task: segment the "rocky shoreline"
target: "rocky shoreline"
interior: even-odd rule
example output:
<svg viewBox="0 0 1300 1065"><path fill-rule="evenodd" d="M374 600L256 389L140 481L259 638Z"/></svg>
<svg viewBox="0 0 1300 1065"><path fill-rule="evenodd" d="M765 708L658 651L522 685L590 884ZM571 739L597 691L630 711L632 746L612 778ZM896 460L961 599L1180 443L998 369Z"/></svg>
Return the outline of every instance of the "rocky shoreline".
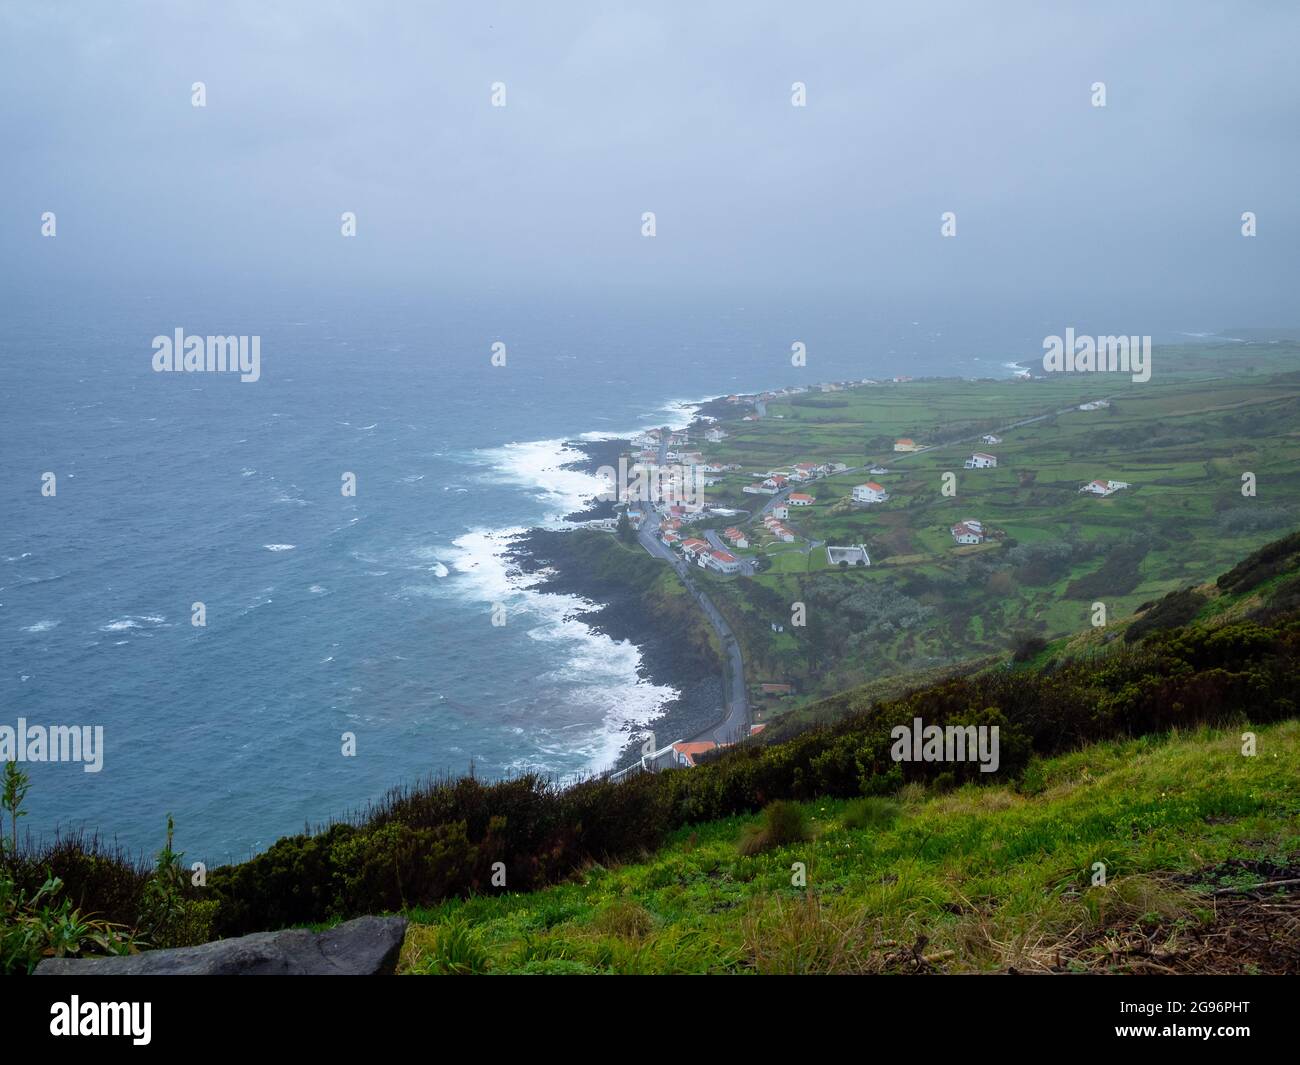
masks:
<svg viewBox="0 0 1300 1065"><path fill-rule="evenodd" d="M547 593L576 595L594 605L574 617L612 640L633 642L641 654L640 677L654 684L673 688L680 694L662 707L658 718L629 727L629 739L613 768L622 768L637 760L648 728L659 746L699 732L716 722L723 712L722 666L710 640L711 630L690 602L656 596L652 587L668 570L638 548L631 555L608 532L591 529L533 529L515 539L507 555L520 570L537 578L536 590ZM627 439L567 442L566 446L584 455L564 467L594 474L600 467L617 467L618 458L632 446ZM593 498L585 508L567 516L566 521L577 524L615 517L614 503Z"/></svg>

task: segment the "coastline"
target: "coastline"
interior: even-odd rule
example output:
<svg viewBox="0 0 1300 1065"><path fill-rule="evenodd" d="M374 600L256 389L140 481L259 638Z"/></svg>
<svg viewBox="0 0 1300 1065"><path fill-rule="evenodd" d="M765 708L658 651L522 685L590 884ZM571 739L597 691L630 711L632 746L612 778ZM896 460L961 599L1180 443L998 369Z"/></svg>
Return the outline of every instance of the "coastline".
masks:
<svg viewBox="0 0 1300 1065"><path fill-rule="evenodd" d="M725 711L722 672L724 665L711 628L692 602L653 592L655 582L667 576L668 568L638 547L630 549L616 543L606 524L618 515L614 501L599 499L594 493L573 501L561 522L517 531L501 554L505 563L528 577L530 589L537 594L573 596L591 606L567 615L597 634L635 647L639 655L637 678L676 693L643 719L625 719L617 729L628 737L611 766L591 766L593 772L625 768L638 758L647 730L653 733L657 746L698 734L716 723ZM591 433L557 442L568 460L552 468L593 478L602 467L617 468L620 456L632 450L635 431L619 434ZM761 394L740 393L664 404L665 417L655 427L696 430L737 417L736 399L750 403ZM1025 362L1006 362L1002 368L1012 375L1025 368Z"/></svg>
<svg viewBox="0 0 1300 1065"><path fill-rule="evenodd" d="M646 730L653 731L657 746L694 734L716 722L724 702L720 661L709 640L708 625L690 609L685 616L668 603L650 600L652 582L667 572L662 565L636 547L635 555L647 564L632 575L615 558L612 572L592 557L608 550L623 551L607 532L583 527L591 523L613 519L617 513L614 502L591 497L564 519L568 528L534 527L515 537L505 553L509 563L530 577L533 592L575 596L593 605L571 616L594 631L617 642L630 642L640 655L639 678L677 692L649 718L622 726L628 737L613 764L600 769L623 769L639 757ZM564 448L582 455L564 464L561 469L593 476L603 467L616 467L620 457L633 447L628 436L565 440ZM675 405L690 416L685 424L695 424L702 409L726 401L722 397Z"/></svg>
<svg viewBox="0 0 1300 1065"><path fill-rule="evenodd" d="M622 769L637 759L647 730L653 731L657 746L692 735L717 722L723 703L721 664L711 644L706 623L689 599L675 604L654 597L650 586L668 570L637 547L645 564L628 573L626 550L608 532L591 529L558 529L533 528L516 537L507 551L508 560L533 579L532 590L545 594L576 596L593 605L572 615L593 631L617 642L629 641L639 651L638 677L677 693L659 706L654 716L622 726L628 737L613 764L599 769ZM615 552L624 557L602 558L601 552Z"/></svg>

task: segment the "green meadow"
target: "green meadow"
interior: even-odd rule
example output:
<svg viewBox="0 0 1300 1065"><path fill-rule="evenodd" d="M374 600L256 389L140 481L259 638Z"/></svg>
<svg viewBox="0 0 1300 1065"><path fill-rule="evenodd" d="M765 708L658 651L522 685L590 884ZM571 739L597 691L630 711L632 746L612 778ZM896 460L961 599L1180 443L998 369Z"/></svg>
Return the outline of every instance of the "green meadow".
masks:
<svg viewBox="0 0 1300 1065"><path fill-rule="evenodd" d="M920 380L805 393L767 401L765 418L743 422L744 406L724 423L728 438L704 449L709 459L743 467L708 491L711 503L756 511L767 498L740 493L754 476L804 461L843 462L855 470L813 483L814 506L791 510L788 523L803 539L793 544L772 544L756 535L768 565L754 578L708 576L710 590L740 635L752 680L794 682L799 695L760 703L759 720L769 719L814 698L904 670L926 669L1004 650L1025 633L1049 639L1094 622L1098 602L1113 620L1168 592L1203 582L1294 524L1300 515L1300 372L1300 346L1289 343L1157 348L1151 381L1138 383L1119 373L1061 375L1041 380ZM834 569L814 543L865 544L873 561L870 569ZM983 521L988 540L977 547L955 545L948 528L967 517ZM850 503L852 486L874 479L890 492L889 502L863 507ZM1093 479L1127 481L1132 486L1103 498L1078 491ZM976 449L997 455L997 469L966 470L963 463ZM909 437L930 449L909 455L892 451L898 437ZM794 603L805 604L807 625L791 625ZM1079 404L1105 398L1110 406L1081 412ZM978 442L984 432L1003 437L998 445ZM1246 474L1253 475L1254 495L1242 494Z"/></svg>

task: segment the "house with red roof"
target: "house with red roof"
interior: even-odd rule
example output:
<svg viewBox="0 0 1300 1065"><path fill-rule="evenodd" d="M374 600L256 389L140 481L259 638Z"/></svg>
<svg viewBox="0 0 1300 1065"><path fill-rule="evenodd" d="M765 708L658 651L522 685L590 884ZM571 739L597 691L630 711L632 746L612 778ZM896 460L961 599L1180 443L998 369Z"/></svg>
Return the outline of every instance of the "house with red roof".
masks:
<svg viewBox="0 0 1300 1065"><path fill-rule="evenodd" d="M855 486L852 490L852 499L855 504L869 504L887 501L889 497L885 487L876 482L870 481L864 484Z"/></svg>
<svg viewBox="0 0 1300 1065"><path fill-rule="evenodd" d="M708 568L724 574L733 574L739 572L740 562L736 557L728 551L710 548L697 554L698 564L703 568Z"/></svg>
<svg viewBox="0 0 1300 1065"><path fill-rule="evenodd" d="M680 741L671 745L681 767L693 768L696 764L695 759L702 754L717 748L717 744L711 741Z"/></svg>

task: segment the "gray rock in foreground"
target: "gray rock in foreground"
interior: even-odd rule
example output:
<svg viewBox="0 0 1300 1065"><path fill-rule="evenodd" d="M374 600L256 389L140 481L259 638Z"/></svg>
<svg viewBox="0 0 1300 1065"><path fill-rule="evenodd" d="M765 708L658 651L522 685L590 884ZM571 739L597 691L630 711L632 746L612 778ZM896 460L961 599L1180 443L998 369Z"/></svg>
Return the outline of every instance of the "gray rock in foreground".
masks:
<svg viewBox="0 0 1300 1065"><path fill-rule="evenodd" d="M353 920L321 933L298 929L259 933L185 948L154 950L130 956L77 959L46 959L37 966L34 975L391 975L394 971L407 926L406 918L369 916Z"/></svg>

